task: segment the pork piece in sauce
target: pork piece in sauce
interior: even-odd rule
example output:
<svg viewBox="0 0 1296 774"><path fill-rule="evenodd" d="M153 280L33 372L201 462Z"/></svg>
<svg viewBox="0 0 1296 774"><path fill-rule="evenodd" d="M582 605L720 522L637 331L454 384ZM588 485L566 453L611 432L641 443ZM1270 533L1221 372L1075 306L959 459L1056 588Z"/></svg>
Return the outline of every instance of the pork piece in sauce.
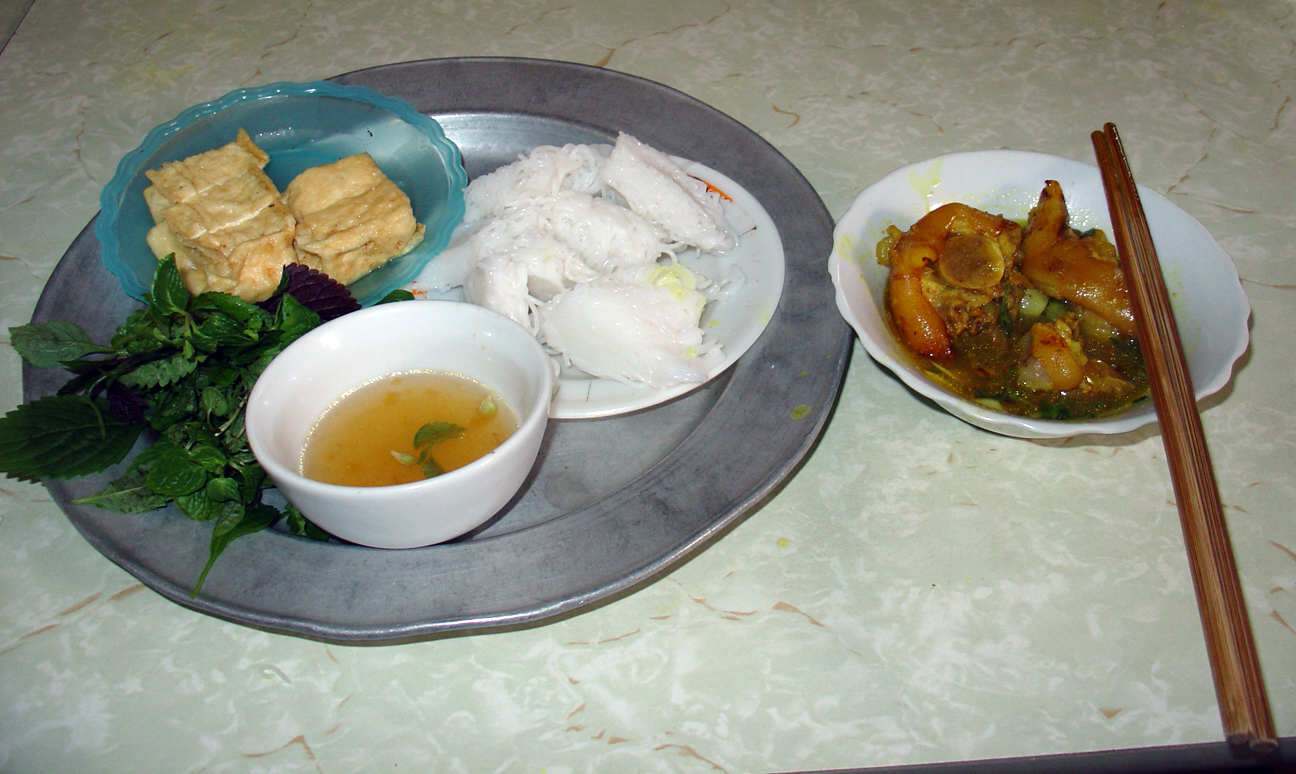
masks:
<svg viewBox="0 0 1296 774"><path fill-rule="evenodd" d="M926 214L905 233L894 227L878 247L879 260L890 267L886 291L886 308L898 339L930 378L964 397L1010 413L1049 418L1080 418L1111 414L1147 395L1147 379L1134 331L1127 293L1114 248L1099 230L1081 234L1070 227L1064 196L1057 182L1048 180L1024 228L1004 218L958 203L946 204Z"/></svg>

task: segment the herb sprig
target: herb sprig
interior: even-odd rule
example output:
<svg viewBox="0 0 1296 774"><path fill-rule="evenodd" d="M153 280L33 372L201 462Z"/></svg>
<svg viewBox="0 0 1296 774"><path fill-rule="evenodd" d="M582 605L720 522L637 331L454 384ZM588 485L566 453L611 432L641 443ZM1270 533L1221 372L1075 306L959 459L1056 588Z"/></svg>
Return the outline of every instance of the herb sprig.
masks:
<svg viewBox="0 0 1296 774"><path fill-rule="evenodd" d="M291 533L323 541L329 536L289 504L285 513L263 502L263 492L272 486L248 446L243 424L247 399L258 376L280 351L322 322L360 308L343 285L303 265L286 266L280 286L268 301L256 304L222 293L188 294L172 259L160 260L143 307L127 317L106 346L95 343L79 326L67 321L32 323L10 329L11 344L34 367L65 366L73 376L56 394L20 405L0 419L0 471L15 479L72 478L99 472L125 459L143 431L154 436L153 442L133 459L124 473L101 491L73 502L126 514L144 513L173 503L187 518L213 523L208 559L190 595L196 596L215 561L234 539L266 528L283 518ZM396 291L383 302L410 298L405 291Z"/></svg>
<svg viewBox="0 0 1296 774"><path fill-rule="evenodd" d="M425 478L431 478L442 475L445 471L431 455L431 447L438 443L449 440L462 438L466 430L459 425L442 421L426 423L416 431L413 441L413 448L418 452L418 457L393 450L390 454L403 465L420 468Z"/></svg>

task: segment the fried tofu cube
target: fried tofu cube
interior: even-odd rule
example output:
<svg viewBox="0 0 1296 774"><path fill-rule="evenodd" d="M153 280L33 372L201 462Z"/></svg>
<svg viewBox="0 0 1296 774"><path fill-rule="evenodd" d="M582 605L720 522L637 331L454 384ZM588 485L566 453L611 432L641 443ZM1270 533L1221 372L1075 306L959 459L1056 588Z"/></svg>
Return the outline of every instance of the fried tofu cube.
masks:
<svg viewBox="0 0 1296 774"><path fill-rule="evenodd" d="M152 184L143 194L156 224L147 237L148 244L159 260L172 252L186 288L195 295L207 291L227 292L253 302L268 298L278 286L283 266L301 260L293 245L297 223L264 170L269 156L241 128L233 143L145 172Z"/></svg>
<svg viewBox="0 0 1296 774"><path fill-rule="evenodd" d="M416 221L408 196L380 170L368 153L361 153L329 164L305 170L287 186L283 198L296 220L296 248L301 261L316 266L338 282L349 284L394 258L406 254L423 239L424 226Z"/></svg>

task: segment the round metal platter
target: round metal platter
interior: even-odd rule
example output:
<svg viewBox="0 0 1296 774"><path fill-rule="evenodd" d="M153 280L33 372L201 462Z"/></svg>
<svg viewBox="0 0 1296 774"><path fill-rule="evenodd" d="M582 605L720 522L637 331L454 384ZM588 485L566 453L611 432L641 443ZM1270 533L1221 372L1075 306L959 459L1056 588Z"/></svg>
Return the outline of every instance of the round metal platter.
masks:
<svg viewBox="0 0 1296 774"><path fill-rule="evenodd" d="M781 299L767 328L733 367L697 390L649 409L613 417L552 422L536 470L520 495L484 528L448 544L398 551L371 549L333 541L322 543L271 530L235 540L218 560L196 599L188 595L208 555L211 524L189 521L172 508L128 516L76 505L71 500L101 490L120 470L45 484L71 521L96 549L165 597L203 613L269 630L334 641L393 642L453 631L516 626L575 610L655 579L682 561L770 496L806 456L831 414L851 350L852 333L837 311L826 263L832 246L832 219L814 190L790 162L749 128L687 95L648 80L589 66L545 60L472 58L410 62L349 73L333 79L402 98L441 122L448 136L461 147L469 178L488 172L541 144L612 142L622 130L668 153L699 162L728 176L754 195L776 224L787 262ZM74 241L50 278L35 311L33 321L72 320L102 342L136 305L103 266L91 223ZM25 368L24 400L53 393L68 378L65 370Z"/></svg>

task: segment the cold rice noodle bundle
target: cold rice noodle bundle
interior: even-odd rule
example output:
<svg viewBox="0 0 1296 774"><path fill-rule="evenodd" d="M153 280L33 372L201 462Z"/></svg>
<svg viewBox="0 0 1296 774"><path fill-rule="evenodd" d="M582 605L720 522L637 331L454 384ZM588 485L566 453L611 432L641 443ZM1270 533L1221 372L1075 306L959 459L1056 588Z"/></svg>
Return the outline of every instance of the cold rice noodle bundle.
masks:
<svg viewBox="0 0 1296 774"><path fill-rule="evenodd" d="M691 248L719 255L735 248L738 239L725 217L721 196L701 181L689 176L669 156L622 132L614 146L583 145L541 146L513 163L474 180L466 190L466 214L449 247L414 284L436 295L462 288L463 298L506 315L523 325L570 364L594 376L658 388L705 381L723 358L719 344L705 339L699 323L705 306L719 289L711 280L679 262L679 254Z"/></svg>

